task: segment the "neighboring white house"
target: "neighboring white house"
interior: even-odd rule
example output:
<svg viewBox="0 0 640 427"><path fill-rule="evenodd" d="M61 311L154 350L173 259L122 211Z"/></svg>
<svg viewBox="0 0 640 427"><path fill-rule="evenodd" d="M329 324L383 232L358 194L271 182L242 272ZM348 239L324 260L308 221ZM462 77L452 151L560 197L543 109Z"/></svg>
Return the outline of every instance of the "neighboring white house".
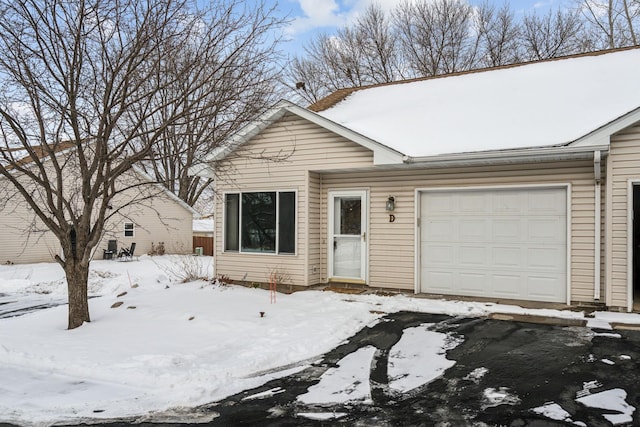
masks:
<svg viewBox="0 0 640 427"><path fill-rule="evenodd" d="M234 171L233 181L215 183L221 202L216 204L215 271L236 280L267 282L271 271L280 271L292 285L308 286L330 282L356 283L372 287L403 289L421 293L578 304L602 304L616 309L632 310L634 297L640 298L640 147L640 48L628 48L395 83L340 90L306 109L285 101L269 110L205 159L205 166L192 172L215 177L215 167Z"/></svg>
<svg viewBox="0 0 640 427"><path fill-rule="evenodd" d="M152 250L152 244L163 242L167 253L192 253L192 220L198 213L175 195L159 184L154 184L151 178L139 169L135 168L122 178L130 184L140 182L149 184L125 190L112 200L112 209L117 213L106 223L103 238L94 253L94 259L101 259L110 239L116 241L118 250L125 247L130 249L132 243L136 242L135 255L146 254ZM62 253L60 245L53 233L49 232L26 204L20 195L14 194L10 197L12 187L6 178L0 177L1 194L0 199L0 227L3 231L0 247L0 263L21 263L52 262L55 256ZM128 204L133 200L140 199L142 192L144 201ZM70 182L75 178L68 175Z"/></svg>

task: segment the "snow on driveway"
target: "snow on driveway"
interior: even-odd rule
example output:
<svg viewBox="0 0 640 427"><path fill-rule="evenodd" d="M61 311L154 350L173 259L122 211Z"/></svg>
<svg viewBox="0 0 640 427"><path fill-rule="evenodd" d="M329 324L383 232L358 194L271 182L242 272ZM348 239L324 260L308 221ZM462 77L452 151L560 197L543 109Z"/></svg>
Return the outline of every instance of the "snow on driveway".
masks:
<svg viewBox="0 0 640 427"><path fill-rule="evenodd" d="M565 410L558 404L554 402L549 402L541 406L532 409L532 413L533 412L553 420L570 422L579 425L585 425L580 422L574 422L571 417L571 414Z"/></svg>
<svg viewBox="0 0 640 427"><path fill-rule="evenodd" d="M630 405L626 402L627 392L621 388L616 388L600 392L577 398L576 401L588 407L607 410L616 413L608 413L602 414L606 419L614 425L626 424L633 421L633 414L636 408Z"/></svg>
<svg viewBox="0 0 640 427"><path fill-rule="evenodd" d="M372 346L365 346L347 355L337 363L337 367L328 369L321 377L319 383L310 387L306 393L298 396L297 400L306 404L314 404L343 403L353 401L360 401L364 403L371 403L371 391L369 381L369 377L373 356L376 351L376 347Z"/></svg>
<svg viewBox="0 0 640 427"><path fill-rule="evenodd" d="M419 326L405 329L400 340L392 348L389 355L388 374L390 388L404 393L429 383L440 376L449 368L454 365L455 361L446 359L446 351L456 347L462 341L446 334L429 330L434 324L424 324Z"/></svg>

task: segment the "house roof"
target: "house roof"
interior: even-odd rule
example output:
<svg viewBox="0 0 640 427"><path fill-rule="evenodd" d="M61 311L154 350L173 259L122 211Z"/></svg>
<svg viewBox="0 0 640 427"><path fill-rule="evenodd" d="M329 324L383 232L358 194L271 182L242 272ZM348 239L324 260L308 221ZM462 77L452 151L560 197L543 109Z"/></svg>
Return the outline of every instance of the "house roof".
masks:
<svg viewBox="0 0 640 427"><path fill-rule="evenodd" d="M462 73L338 91L309 108L318 111L321 117L410 157L421 158L444 155L567 145L575 141L582 140L626 116L627 122L640 120L640 80L637 73L640 68L640 48L627 48Z"/></svg>
<svg viewBox="0 0 640 427"><path fill-rule="evenodd" d="M193 227L192 225L193 232L212 233L214 232L214 220L211 216L207 218L193 219Z"/></svg>
<svg viewBox="0 0 640 427"><path fill-rule="evenodd" d="M57 155L69 149L73 149L76 145L74 141L61 141L61 142L47 146L31 146L34 156L31 156L25 147L21 146L15 147L0 147L0 152L9 158L14 159L14 163L17 165L26 165L35 161L36 158L41 160L49 156L51 152L55 153ZM10 164L5 167L8 169L12 169L13 165Z"/></svg>

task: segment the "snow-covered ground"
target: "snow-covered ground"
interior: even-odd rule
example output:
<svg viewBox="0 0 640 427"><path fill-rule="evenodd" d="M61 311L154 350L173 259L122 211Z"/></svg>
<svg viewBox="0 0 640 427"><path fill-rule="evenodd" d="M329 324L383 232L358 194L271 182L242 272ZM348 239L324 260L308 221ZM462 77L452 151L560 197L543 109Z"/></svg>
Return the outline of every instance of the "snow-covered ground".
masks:
<svg viewBox="0 0 640 427"><path fill-rule="evenodd" d="M214 285L205 280L182 283L184 270L193 270L195 276L206 276L212 262L210 257L142 256L138 262L93 261L90 277L90 307L92 322L72 331L66 330L67 306L61 305L20 316L0 319L0 421L22 424L46 424L92 418L110 418L144 414L166 419L186 408L217 400L305 368L365 326L373 324L385 313L403 310L479 317L493 312L532 314L582 319L584 313L552 310L530 310L498 304L434 300L402 296L350 295L318 291L299 292L291 295L278 294L276 304L270 304L269 291L233 286ZM424 326L406 330L402 339L390 353L390 370L395 388L402 393L430 381L452 365L444 353L456 343ZM66 296L64 274L57 264L0 266L0 313L10 305L27 306L30 301L60 303ZM344 358L334 371L327 371L318 386L300 397L300 401L323 402L356 398L367 402L370 392L362 378L367 375L374 349L365 349ZM600 327L612 322L640 323L640 315L596 313ZM432 372L424 369L412 370L407 361L418 357L434 360ZM629 414L621 390L611 397L622 413ZM337 378L355 386L350 389L335 385ZM499 390L486 396L490 402ZM551 406L539 410L553 412Z"/></svg>

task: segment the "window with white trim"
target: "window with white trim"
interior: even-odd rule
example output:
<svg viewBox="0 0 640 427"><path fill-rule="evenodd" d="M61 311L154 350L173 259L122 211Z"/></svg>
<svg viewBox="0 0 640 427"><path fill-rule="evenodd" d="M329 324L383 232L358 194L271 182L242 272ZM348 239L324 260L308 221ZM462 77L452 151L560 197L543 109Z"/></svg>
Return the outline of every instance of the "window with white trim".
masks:
<svg viewBox="0 0 640 427"><path fill-rule="evenodd" d="M134 224L132 223L124 223L124 237L134 237Z"/></svg>
<svg viewBox="0 0 640 427"><path fill-rule="evenodd" d="M224 247L225 251L234 251L252 253L295 254L296 194L292 191L272 191L270 192L254 192L226 193L225 198L225 236Z"/></svg>

